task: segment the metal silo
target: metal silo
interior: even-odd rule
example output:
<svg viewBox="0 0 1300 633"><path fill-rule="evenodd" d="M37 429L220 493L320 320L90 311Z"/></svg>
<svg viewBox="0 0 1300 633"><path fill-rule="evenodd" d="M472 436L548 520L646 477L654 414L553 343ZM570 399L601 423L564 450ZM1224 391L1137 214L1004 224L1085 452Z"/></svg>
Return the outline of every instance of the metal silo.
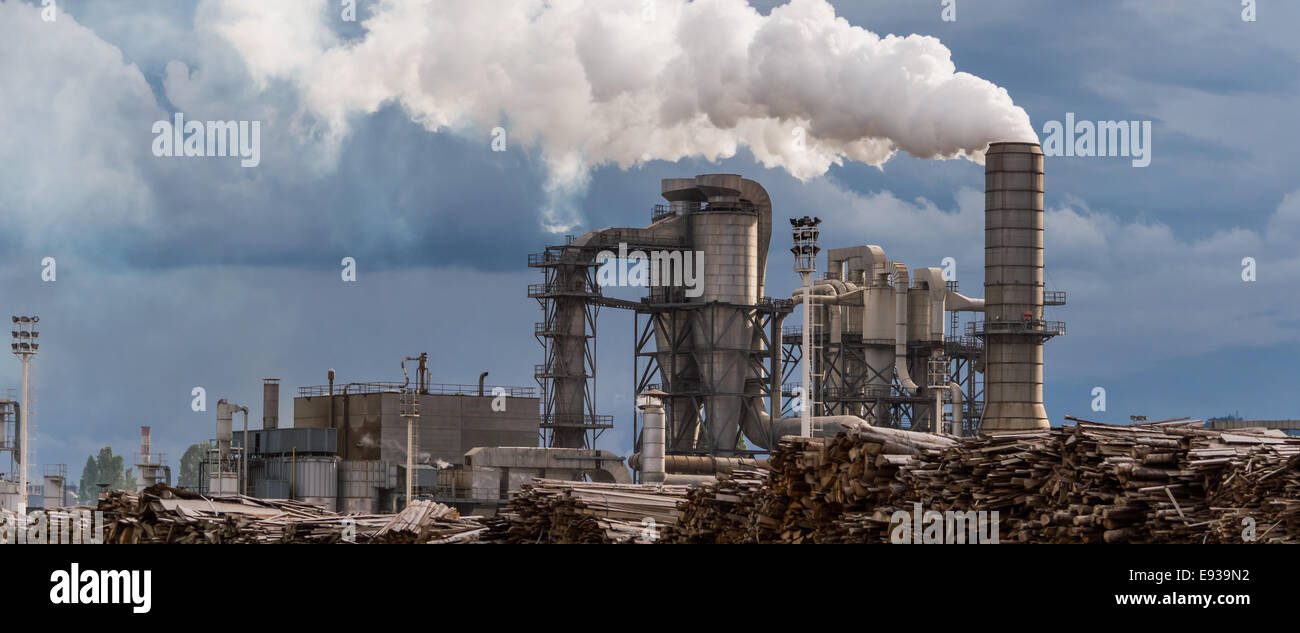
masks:
<svg viewBox="0 0 1300 633"><path fill-rule="evenodd" d="M753 343L753 329L740 306L752 306L757 302L759 290L758 267L758 211L752 204L743 204L740 198L742 177L731 174L712 174L696 177L696 185L706 198L706 205L688 216L692 247L703 253L703 293L691 302L708 304L696 313L696 321L692 333L697 351L701 381L709 387L704 402L704 415L707 432L707 446L717 454L731 454L737 443L739 423L746 400L745 383L748 376L748 361Z"/></svg>

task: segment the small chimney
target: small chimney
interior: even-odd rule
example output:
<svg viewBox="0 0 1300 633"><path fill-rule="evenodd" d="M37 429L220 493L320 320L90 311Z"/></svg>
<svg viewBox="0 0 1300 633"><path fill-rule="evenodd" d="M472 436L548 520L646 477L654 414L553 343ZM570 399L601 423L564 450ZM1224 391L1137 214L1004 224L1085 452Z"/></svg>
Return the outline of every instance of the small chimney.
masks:
<svg viewBox="0 0 1300 633"><path fill-rule="evenodd" d="M263 429L274 429L278 428L279 397L279 378L264 378L264 385L263 410Z"/></svg>

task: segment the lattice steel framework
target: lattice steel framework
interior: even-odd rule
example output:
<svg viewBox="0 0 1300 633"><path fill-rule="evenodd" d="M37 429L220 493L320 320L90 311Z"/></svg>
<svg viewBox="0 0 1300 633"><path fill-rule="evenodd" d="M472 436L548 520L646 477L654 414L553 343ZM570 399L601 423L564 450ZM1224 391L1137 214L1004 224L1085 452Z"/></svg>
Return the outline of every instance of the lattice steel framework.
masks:
<svg viewBox="0 0 1300 633"><path fill-rule="evenodd" d="M783 406L782 383L795 368L783 358L791 352L779 342L784 319L794 309L791 301L765 298L754 306L719 303L659 303L652 294L634 311L634 394L656 388L668 395L661 398L665 409L667 454L690 455L734 454L739 455L766 454L767 450L722 446L707 432L706 399L711 397L738 398L742 404L743 414L758 417L769 411L780 412ZM721 343L732 328L752 328L755 343L742 349L726 348ZM713 367L712 361L720 351L745 353L745 366ZM733 371L746 371L744 391L736 393L724 391L719 385ZM634 424L634 437L639 451L639 432ZM767 444L775 446L779 438L770 437ZM714 323L720 314L726 323ZM682 372L683 368L696 368L696 372ZM765 411L760 409L756 400L762 400ZM696 332L710 332L710 336L699 336ZM656 340L656 332L664 339Z"/></svg>

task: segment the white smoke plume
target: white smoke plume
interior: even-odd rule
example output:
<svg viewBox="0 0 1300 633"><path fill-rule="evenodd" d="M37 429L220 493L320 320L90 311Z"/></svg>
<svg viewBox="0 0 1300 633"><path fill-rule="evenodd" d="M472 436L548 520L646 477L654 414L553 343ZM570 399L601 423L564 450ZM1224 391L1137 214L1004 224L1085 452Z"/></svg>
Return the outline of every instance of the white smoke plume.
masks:
<svg viewBox="0 0 1300 633"><path fill-rule="evenodd" d="M813 178L846 159L880 166L899 150L922 158L967 158L980 163L990 141L1037 140L1028 117L1002 87L956 69L949 51L936 37L880 35L849 24L824 0L794 0L763 15L742 0L384 0L362 19L363 38L339 40L330 21L339 19L337 1L218 0L200 10L203 18L240 53L256 81L286 80L297 86L318 133L335 143L347 133L348 115L371 112L396 101L425 129L478 129L489 146L488 130L504 126L510 148L536 149L545 162L553 205L543 215L551 230L564 230L578 219L558 202L584 190L591 167L611 162L625 168L650 160L674 161L685 157L728 158L745 145L765 167L780 166L799 179Z"/></svg>

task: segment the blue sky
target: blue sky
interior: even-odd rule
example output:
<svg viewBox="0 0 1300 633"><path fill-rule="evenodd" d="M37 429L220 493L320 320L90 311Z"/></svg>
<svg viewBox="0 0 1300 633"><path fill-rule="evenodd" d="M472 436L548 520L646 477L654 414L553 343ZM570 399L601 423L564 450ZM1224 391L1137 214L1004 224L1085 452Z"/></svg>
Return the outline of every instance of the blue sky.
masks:
<svg viewBox="0 0 1300 633"><path fill-rule="evenodd" d="M430 351L435 381L467 383L489 370L491 383L529 385L542 353L530 331L541 312L524 290L538 275L525 267L525 256L572 233L608 226L643 226L657 197L659 178L738 172L767 186L778 216L813 214L826 218L825 246L879 244L891 258L918 268L954 256L964 291L982 295L982 167L968 159L930 160L899 153L878 166L847 159L801 181L743 143L730 155L596 164L558 189L554 137L490 152L490 126L527 130L529 110L483 113L434 128L418 103L362 94L334 95L307 88L313 42L374 43L368 19L393 7L361 0L356 23L333 19L335 2L289 3L292 26L260 33L236 18L258 2L59 2L55 21L41 21L39 2L0 1L0 302L9 313L41 314L43 342L39 368L38 463L67 463L74 474L99 446L133 455L141 424L152 425L155 445L173 455L213 434L213 414L189 411L191 388L258 407L262 376L279 376L285 385L284 420L297 385L320 384L331 366L346 380L395 380L400 357ZM957 0L957 20L943 21L939 1L831 2L840 18L874 33L938 37L956 67L1006 89L1037 130L1070 112L1085 120L1149 120L1153 126L1153 161L1143 169L1117 157L1048 159L1048 286L1070 292L1070 305L1054 313L1069 324L1069 335L1047 344L1047 410L1057 424L1064 414L1122 422L1130 415L1206 417L1235 411L1256 418L1296 417L1300 398L1288 385L1300 338L1295 282L1300 271L1299 42L1291 32L1300 21L1300 5L1279 0L1259 0L1256 22L1244 22L1238 0L1140 1ZM261 120L262 166L248 170L228 159L171 159L152 156L150 124L179 110L192 119ZM599 411L619 416L603 446L624 453L630 443L631 316L605 309L599 322ZM794 284L780 233L773 237L768 294L787 297ZM0 362L0 387L18 386L18 362ZM340 283L339 260L357 258L358 283ZM1096 414L1089 407L1093 386L1107 388L1108 411ZM58 281L42 282L40 261L56 257ZM1241 281L1243 257L1256 258L1257 282ZM549 231L558 214L575 225L558 235ZM356 106L334 111L318 106L334 98ZM761 16L782 3L753 1Z"/></svg>

